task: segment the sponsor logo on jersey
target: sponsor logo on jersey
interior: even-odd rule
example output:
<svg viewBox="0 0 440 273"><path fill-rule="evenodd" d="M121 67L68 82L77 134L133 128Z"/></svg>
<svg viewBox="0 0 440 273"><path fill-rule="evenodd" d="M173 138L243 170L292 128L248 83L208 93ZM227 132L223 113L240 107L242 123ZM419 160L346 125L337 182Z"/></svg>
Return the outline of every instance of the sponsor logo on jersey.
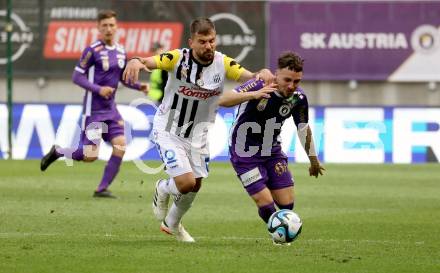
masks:
<svg viewBox="0 0 440 273"><path fill-rule="evenodd" d="M109 69L109 60L108 56L101 56L102 64L102 68L104 71L108 71Z"/></svg>
<svg viewBox="0 0 440 273"><path fill-rule="evenodd" d="M207 99L214 96L218 96L222 93L218 90L211 90L200 88L190 88L186 86L180 86L177 92L186 96L198 98L206 100Z"/></svg>

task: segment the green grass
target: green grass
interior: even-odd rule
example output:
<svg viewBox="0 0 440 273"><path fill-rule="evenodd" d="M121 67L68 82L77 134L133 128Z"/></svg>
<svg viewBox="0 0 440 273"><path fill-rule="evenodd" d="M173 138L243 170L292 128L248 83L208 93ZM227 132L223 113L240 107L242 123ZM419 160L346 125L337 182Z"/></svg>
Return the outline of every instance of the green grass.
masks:
<svg viewBox="0 0 440 273"><path fill-rule="evenodd" d="M212 163L210 177L206 179L193 207L184 219L185 226L198 242L194 244L183 244L159 232L159 223L152 217L151 200L155 180L165 175L144 175L131 163L125 163L111 190L121 198L114 200L97 200L90 197L101 175L105 163L79 164L67 168L63 162L57 162L44 173L40 173L38 161L0 161L0 273L52 272L105 273L115 272L128 273L152 272L156 273L177 272L237 272L290 272L313 273L320 272L423 273L440 273L440 165L327 165L327 175L317 179L306 176L306 165L290 165L296 180L296 209L304 223L302 236L289 247L273 246L252 202L240 185L228 163Z"/></svg>

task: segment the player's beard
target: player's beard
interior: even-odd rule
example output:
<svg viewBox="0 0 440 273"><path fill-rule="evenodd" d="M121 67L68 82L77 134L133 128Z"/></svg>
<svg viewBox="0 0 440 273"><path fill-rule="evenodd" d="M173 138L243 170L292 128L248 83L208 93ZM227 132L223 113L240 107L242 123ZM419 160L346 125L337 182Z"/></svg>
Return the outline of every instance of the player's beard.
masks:
<svg viewBox="0 0 440 273"><path fill-rule="evenodd" d="M213 61L214 57L214 51L208 50L199 55L198 53L198 58L205 63L209 63Z"/></svg>

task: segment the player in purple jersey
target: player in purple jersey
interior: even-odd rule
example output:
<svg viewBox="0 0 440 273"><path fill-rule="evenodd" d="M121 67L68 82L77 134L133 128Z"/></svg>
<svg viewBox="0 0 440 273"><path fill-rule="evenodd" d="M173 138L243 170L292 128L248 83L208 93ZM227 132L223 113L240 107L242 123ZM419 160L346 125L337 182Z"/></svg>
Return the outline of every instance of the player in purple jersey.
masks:
<svg viewBox="0 0 440 273"><path fill-rule="evenodd" d="M278 68L275 75L275 82L277 86L277 90L261 100L248 100L243 92L261 90L264 85L264 81L253 79L238 87L225 93L219 103L223 106L232 106L240 103L235 121L231 129L230 142L230 161L245 189L257 205L259 215L265 223L276 210L275 204L279 209L294 209L294 187L293 178L288 168L288 159L281 149L280 130L286 118L293 117L301 143L309 158L310 162L309 175L317 177L323 174L324 169L321 165L316 154L312 133L308 125L308 104L307 97L299 86L303 73L303 61L300 56L293 52L285 52L278 58ZM244 94L238 97L237 92Z"/></svg>
<svg viewBox="0 0 440 273"><path fill-rule="evenodd" d="M123 47L114 42L117 28L116 13L110 10L99 12L97 26L101 39L88 46L84 51L74 70L72 78L73 82L86 90L83 105L82 135L81 136L82 147L77 149L54 146L41 160L40 170L44 171L57 159L64 156L77 161L92 162L98 158L99 146L101 139L112 144L113 152L105 168L102 179L93 196L98 197L114 197L108 188L118 172L126 147L126 140L124 134L124 122L116 107L115 98L116 90L121 79L127 60L127 56ZM122 81L128 87L148 93L148 85L140 82L126 84Z"/></svg>

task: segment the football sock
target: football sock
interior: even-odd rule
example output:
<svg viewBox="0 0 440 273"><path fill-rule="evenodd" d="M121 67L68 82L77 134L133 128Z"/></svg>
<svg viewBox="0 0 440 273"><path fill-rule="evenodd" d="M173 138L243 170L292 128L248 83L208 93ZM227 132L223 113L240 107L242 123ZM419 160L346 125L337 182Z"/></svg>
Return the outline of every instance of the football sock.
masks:
<svg viewBox="0 0 440 273"><path fill-rule="evenodd" d="M177 196L181 195L181 194L177 188L177 187L173 178L170 178L166 180L161 182L159 185L160 191L169 195L173 195Z"/></svg>
<svg viewBox="0 0 440 273"><path fill-rule="evenodd" d="M72 159L76 161L82 161L84 157L83 150L82 148L75 149L73 148L57 148L56 151L57 156L60 157L64 156L64 157Z"/></svg>
<svg viewBox="0 0 440 273"><path fill-rule="evenodd" d="M183 216L189 209L191 207L194 200L196 196L197 192L190 192L186 194L182 194L175 196L175 199L171 206L165 219L165 221L168 225L168 226L173 228L177 228Z"/></svg>
<svg viewBox="0 0 440 273"><path fill-rule="evenodd" d="M259 207L258 208L258 213L262 220L266 223L267 223L271 215L276 211L275 204L273 201L272 203Z"/></svg>
<svg viewBox="0 0 440 273"><path fill-rule="evenodd" d="M119 169L121 164L122 158L114 155L112 155L106 165L102 179L97 189L98 192L102 191L109 187L115 177L119 171Z"/></svg>
<svg viewBox="0 0 440 273"><path fill-rule="evenodd" d="M284 205L283 205L276 203L277 206L280 210L283 209L293 210L294 206L294 205L293 201L292 203Z"/></svg>

